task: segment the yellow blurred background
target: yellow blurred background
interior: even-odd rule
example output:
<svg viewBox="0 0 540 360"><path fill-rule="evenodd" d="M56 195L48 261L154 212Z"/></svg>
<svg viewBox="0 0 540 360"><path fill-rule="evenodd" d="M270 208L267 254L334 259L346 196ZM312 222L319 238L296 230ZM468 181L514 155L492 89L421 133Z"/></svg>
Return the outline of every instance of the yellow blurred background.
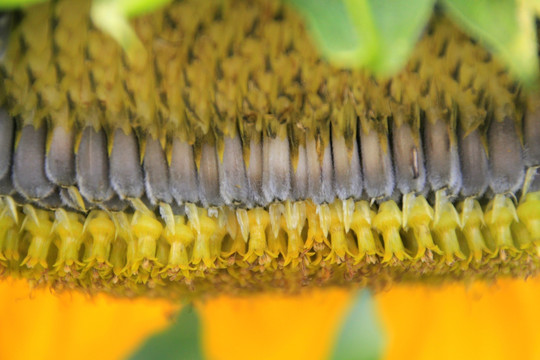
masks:
<svg viewBox="0 0 540 360"><path fill-rule="evenodd" d="M438 288L418 286L395 285L386 291L375 294L375 301L388 342L385 359L539 359L540 355L540 279L524 280L503 280L491 285L479 283L468 286L457 284ZM48 289L31 290L25 281L5 280L0 285L0 359L122 359L127 357L150 335L166 327L178 311L179 305L163 300L138 299L134 300L112 298L104 295L90 297L76 293L52 294ZM355 293L341 289L313 290L298 296L259 295L236 298L223 296L195 304L199 312L203 331L202 340L205 354L210 359L326 359L330 354L337 334Z"/></svg>

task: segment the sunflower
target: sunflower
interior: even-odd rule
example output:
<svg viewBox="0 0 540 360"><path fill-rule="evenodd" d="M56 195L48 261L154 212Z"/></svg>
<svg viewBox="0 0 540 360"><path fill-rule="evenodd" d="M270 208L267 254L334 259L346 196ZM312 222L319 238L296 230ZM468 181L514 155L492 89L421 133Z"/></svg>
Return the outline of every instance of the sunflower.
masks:
<svg viewBox="0 0 540 360"><path fill-rule="evenodd" d="M540 289L539 280L503 280L493 284L476 283L467 287L457 284L437 288L418 285L395 285L388 291L377 293L374 297L377 316L386 338L386 346L377 358L388 359L414 358L418 359L449 358L480 359L537 358L540 351L537 327L539 315L536 304ZM77 293L52 294L47 290L31 290L24 281L4 281L1 286L2 296L0 311L5 324L2 328L0 354L3 359L74 359L112 359L127 358L140 352L146 338L155 333L162 334L171 325L178 309L178 303L164 300L134 299L120 299L104 295L89 298ZM334 352L341 329L354 299L354 293L341 289L326 289L295 296L273 295L256 295L248 297L221 296L196 305L200 320L200 341L203 356L209 359L250 359L255 355L264 359L327 358ZM175 331L169 346L164 346L160 354L169 353L168 358L184 358L180 349L186 345L180 331ZM349 358L362 358L363 348L357 347Z"/></svg>
<svg viewBox="0 0 540 360"><path fill-rule="evenodd" d="M27 331L61 328L50 324L74 323L69 336L35 335L40 346L19 347L5 357L128 356L143 336L162 328L179 312L174 326L149 341L133 358L179 356L217 358L321 358L426 357L508 357L522 350L524 357L535 357L534 339L504 331L518 323L498 312L497 298L504 302L513 293L522 312L536 286L513 278L526 278L538 272L540 231L540 110L535 16L538 7L532 2L398 1L239 1L176 2L59 0L32 5L10 0L2 6L26 6L0 15L0 268L6 280L6 316L22 327L32 318ZM486 310L500 318L504 328L490 327L491 338L505 334L507 341L485 341ZM83 341L107 345L84 350ZM172 349L180 337L185 337L177 352Z"/></svg>

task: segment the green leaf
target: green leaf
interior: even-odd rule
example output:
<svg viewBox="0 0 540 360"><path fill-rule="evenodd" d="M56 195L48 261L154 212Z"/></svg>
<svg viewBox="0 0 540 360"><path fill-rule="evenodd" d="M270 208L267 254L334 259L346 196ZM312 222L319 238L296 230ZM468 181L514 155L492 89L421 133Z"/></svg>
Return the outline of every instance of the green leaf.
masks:
<svg viewBox="0 0 540 360"><path fill-rule="evenodd" d="M540 16L540 0L524 0L524 1L535 13L536 17Z"/></svg>
<svg viewBox="0 0 540 360"><path fill-rule="evenodd" d="M348 360L352 359L359 360L377 360L382 358L385 347L386 340L380 325L373 299L369 291L365 290L359 293L341 330L334 351L332 360Z"/></svg>
<svg viewBox="0 0 540 360"><path fill-rule="evenodd" d="M107 0L107 2L114 3L120 10L121 8L122 13L129 17L135 16L150 12L159 8L171 2L173 0ZM0 9L4 9L21 7L33 4L35 3L47 1L48 0L0 0ZM72 0L77 1L79 0Z"/></svg>
<svg viewBox="0 0 540 360"><path fill-rule="evenodd" d="M349 67L365 67L379 75L389 75L401 69L407 60L431 14L434 0L289 0L305 17L312 33L324 56L337 65Z"/></svg>
<svg viewBox="0 0 540 360"><path fill-rule="evenodd" d="M360 40L353 23L350 18L346 7L343 1L339 0L322 1L318 0L288 0L304 17L310 29L312 35L317 44L322 55L328 58L339 65L348 66L354 66L360 58L364 57L367 48L361 46Z"/></svg>
<svg viewBox="0 0 540 360"><path fill-rule="evenodd" d="M30 5L37 3L47 1L45 0L0 0L0 9L8 9L22 7Z"/></svg>
<svg viewBox="0 0 540 360"><path fill-rule="evenodd" d="M94 24L103 31L112 37L121 45L124 50L128 51L133 48L144 49L137 36L137 35L131 26L125 14L118 1L102 0L93 0L91 7L91 18Z"/></svg>
<svg viewBox="0 0 540 360"><path fill-rule="evenodd" d="M200 324L198 316L194 308L189 305L183 308L178 317L171 327L149 338L130 358L130 360L152 360L156 359L165 360L181 359L186 360L200 360L204 358L201 351L200 332Z"/></svg>
<svg viewBox="0 0 540 360"><path fill-rule="evenodd" d="M112 0L119 4L119 6L128 17L136 16L153 11L171 2L173 0Z"/></svg>
<svg viewBox="0 0 540 360"><path fill-rule="evenodd" d="M152 11L162 6L172 0L156 0L152 1L146 0L93 0L91 7L91 16L92 20L96 26L116 40L128 54L128 57L139 57L144 56L145 50L135 32L129 22L129 17L138 15Z"/></svg>
<svg viewBox="0 0 540 360"><path fill-rule="evenodd" d="M372 53L367 63L368 68L380 75L390 75L401 69L408 59L433 11L433 0L344 0L358 32L368 34L364 38Z"/></svg>
<svg viewBox="0 0 540 360"><path fill-rule="evenodd" d="M512 73L519 77L522 81L529 84L536 80L538 76L538 66L535 17L533 8L526 1L504 0L493 1L489 0L442 0L448 14L470 34L477 39L506 63Z"/></svg>

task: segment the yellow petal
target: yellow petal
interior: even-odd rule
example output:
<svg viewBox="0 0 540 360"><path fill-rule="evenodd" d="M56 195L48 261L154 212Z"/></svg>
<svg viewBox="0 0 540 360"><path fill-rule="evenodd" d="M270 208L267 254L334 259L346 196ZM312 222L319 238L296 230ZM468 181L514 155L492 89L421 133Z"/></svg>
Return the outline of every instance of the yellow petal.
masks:
<svg viewBox="0 0 540 360"><path fill-rule="evenodd" d="M437 288L401 285L392 287L390 291L378 294L376 298L388 338L387 359L491 359L540 359L540 333L537 328L540 321L540 310L537 304L540 297L540 279L528 280L502 280L493 285L476 283L468 287L458 284Z"/></svg>
<svg viewBox="0 0 540 360"><path fill-rule="evenodd" d="M119 299L101 295L90 298L78 293L65 293L58 295L53 294L48 290L31 290L25 281L12 280L0 282L0 317L2 324L0 328L0 359L56 359L83 359L94 360L117 359L125 357L149 335L165 327L177 307L163 300L139 299L135 300Z"/></svg>
<svg viewBox="0 0 540 360"><path fill-rule="evenodd" d="M341 289L324 289L307 292L297 296L285 296L274 294L265 294L247 297L220 297L212 299L198 305L204 332L203 345L207 356L212 360L239 359L324 359L328 358L337 333L351 301L353 292Z"/></svg>

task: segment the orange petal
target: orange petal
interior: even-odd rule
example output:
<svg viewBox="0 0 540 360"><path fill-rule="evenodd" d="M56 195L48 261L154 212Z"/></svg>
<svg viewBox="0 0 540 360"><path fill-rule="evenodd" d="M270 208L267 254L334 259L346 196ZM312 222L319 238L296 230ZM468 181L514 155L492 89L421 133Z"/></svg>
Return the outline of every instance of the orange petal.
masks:
<svg viewBox="0 0 540 360"><path fill-rule="evenodd" d="M502 359L540 359L540 332L537 327L540 322L540 309L537 302L540 297L540 278L528 281L516 280L502 280L493 285L476 283L468 287L458 284L437 288L414 285L393 286L390 291L376 295L377 304L387 333L388 340L387 359Z"/></svg>
<svg viewBox="0 0 540 360"><path fill-rule="evenodd" d="M79 293L65 293L58 295L52 294L47 290L31 290L25 281L12 280L0 282L0 317L2 324L0 328L0 359L82 359L116 359L125 357L150 334L166 326L176 307L168 302L144 299L136 300L118 299L102 295L90 298Z"/></svg>
<svg viewBox="0 0 540 360"><path fill-rule="evenodd" d="M203 328L203 346L208 357L214 360L237 359L325 359L329 356L337 332L352 298L353 292L341 289L325 289L306 292L297 296L288 296L273 294L266 294L247 297L220 297L198 304Z"/></svg>

